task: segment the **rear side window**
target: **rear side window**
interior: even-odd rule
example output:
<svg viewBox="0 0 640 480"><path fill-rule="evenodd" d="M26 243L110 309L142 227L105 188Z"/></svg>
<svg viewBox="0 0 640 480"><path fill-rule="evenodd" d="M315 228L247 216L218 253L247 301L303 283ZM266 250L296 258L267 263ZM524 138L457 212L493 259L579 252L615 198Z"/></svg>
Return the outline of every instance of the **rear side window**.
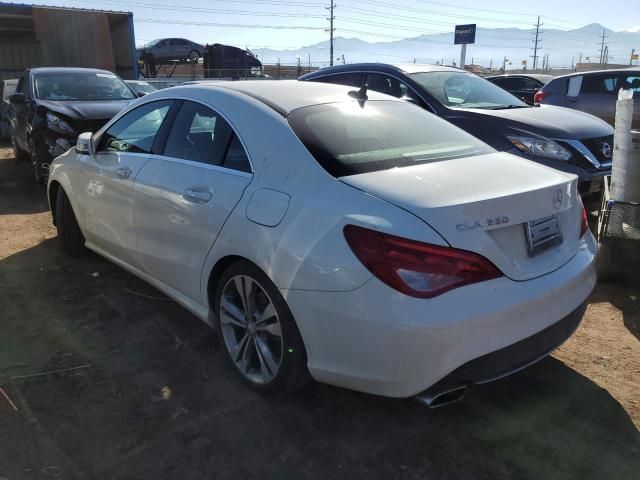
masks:
<svg viewBox="0 0 640 480"><path fill-rule="evenodd" d="M582 83L581 94L613 94L617 93L620 87L619 79L617 75L584 75Z"/></svg>
<svg viewBox="0 0 640 480"><path fill-rule="evenodd" d="M232 129L225 120L210 108L195 102L185 101L182 106L177 116L169 134L164 151L165 156L184 159L218 166L222 165L225 153L232 134Z"/></svg>
<svg viewBox="0 0 640 480"><path fill-rule="evenodd" d="M317 161L332 175L336 177L432 162L441 161L490 153L496 150L455 126L409 103L393 101L369 101L361 103L354 100L338 103L310 106L292 111L287 118L291 127Z"/></svg>
<svg viewBox="0 0 640 480"><path fill-rule="evenodd" d="M171 128L164 150L164 155L211 165L220 166L244 172L251 172L249 161L245 151L241 143L226 120L212 109L195 102L185 101L182 106Z"/></svg>

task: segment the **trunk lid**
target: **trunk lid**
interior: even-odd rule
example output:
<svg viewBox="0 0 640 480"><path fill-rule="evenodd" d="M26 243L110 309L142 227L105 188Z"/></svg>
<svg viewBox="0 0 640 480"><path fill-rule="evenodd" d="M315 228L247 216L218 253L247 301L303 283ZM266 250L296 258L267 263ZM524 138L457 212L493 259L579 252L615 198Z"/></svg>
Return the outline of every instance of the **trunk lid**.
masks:
<svg viewBox="0 0 640 480"><path fill-rule="evenodd" d="M480 254L493 262L505 275L514 280L526 280L540 276L559 268L575 254L578 245L582 205L577 195L576 177L506 153L484 155L348 176L339 178L342 182L396 205L414 214L440 233L451 246ZM531 254L529 250L527 223L557 215L562 241Z"/></svg>

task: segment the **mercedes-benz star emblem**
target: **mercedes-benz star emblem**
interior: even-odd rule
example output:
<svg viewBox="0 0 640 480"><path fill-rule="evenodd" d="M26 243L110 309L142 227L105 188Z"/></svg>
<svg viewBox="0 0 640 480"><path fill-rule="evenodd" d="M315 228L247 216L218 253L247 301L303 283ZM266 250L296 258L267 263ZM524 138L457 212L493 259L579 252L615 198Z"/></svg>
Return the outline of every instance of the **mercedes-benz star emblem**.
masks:
<svg viewBox="0 0 640 480"><path fill-rule="evenodd" d="M555 209L559 209L562 205L563 197L563 192L561 189L557 189L554 193L553 198L553 204L555 208Z"/></svg>
<svg viewBox="0 0 640 480"><path fill-rule="evenodd" d="M605 159L610 159L612 155L612 149L609 143L605 142L601 142L601 151Z"/></svg>

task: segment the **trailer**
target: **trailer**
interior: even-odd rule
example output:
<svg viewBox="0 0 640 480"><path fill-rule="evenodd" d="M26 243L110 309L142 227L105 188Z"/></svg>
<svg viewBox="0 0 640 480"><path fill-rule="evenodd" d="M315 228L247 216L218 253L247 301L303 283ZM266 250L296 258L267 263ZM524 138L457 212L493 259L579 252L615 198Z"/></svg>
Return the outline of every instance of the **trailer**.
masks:
<svg viewBox="0 0 640 480"><path fill-rule="evenodd" d="M18 77L25 69L46 66L99 68L111 71L126 79L138 79L138 62L136 56L133 20L133 13L124 12L41 6L0 2L0 79L9 79Z"/></svg>

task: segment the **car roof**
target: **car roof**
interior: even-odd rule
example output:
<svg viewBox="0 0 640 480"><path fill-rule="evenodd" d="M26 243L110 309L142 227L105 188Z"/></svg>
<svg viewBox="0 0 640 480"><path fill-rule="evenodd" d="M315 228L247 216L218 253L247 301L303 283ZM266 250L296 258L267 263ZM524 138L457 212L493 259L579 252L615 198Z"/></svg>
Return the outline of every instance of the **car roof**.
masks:
<svg viewBox="0 0 640 480"><path fill-rule="evenodd" d="M326 67L302 76L301 79L313 78L333 73L344 73L364 71L372 71L384 73L399 73L408 74L424 72L444 71L465 72L455 67L429 64L402 64L368 63L354 63L349 64Z"/></svg>
<svg viewBox="0 0 640 480"><path fill-rule="evenodd" d="M296 109L308 106L322 104L342 102L349 100L348 92L358 90L353 87L326 83L312 82L300 82L296 80L245 80L243 81L221 82L217 81L192 83L178 86L163 91L167 92L190 88L222 90L231 90L248 95L256 99L285 115ZM402 102L402 100L370 90L367 93L369 100L382 100Z"/></svg>
<svg viewBox="0 0 640 480"><path fill-rule="evenodd" d="M585 75L602 74L623 72L629 72L636 73L640 74L640 68L636 67L628 67L630 68L616 69L593 70L581 72L575 72L568 74L559 76L554 78L565 78L569 77Z"/></svg>
<svg viewBox="0 0 640 480"><path fill-rule="evenodd" d="M107 70L99 69L88 68L68 67L38 67L30 69L30 73L101 73L105 74L116 75L114 73Z"/></svg>
<svg viewBox="0 0 640 480"><path fill-rule="evenodd" d="M516 73L508 73L510 74L491 75L484 77L487 79L503 78L516 77L524 77L536 79L542 81L548 81L556 77L552 76L554 75L540 74Z"/></svg>

